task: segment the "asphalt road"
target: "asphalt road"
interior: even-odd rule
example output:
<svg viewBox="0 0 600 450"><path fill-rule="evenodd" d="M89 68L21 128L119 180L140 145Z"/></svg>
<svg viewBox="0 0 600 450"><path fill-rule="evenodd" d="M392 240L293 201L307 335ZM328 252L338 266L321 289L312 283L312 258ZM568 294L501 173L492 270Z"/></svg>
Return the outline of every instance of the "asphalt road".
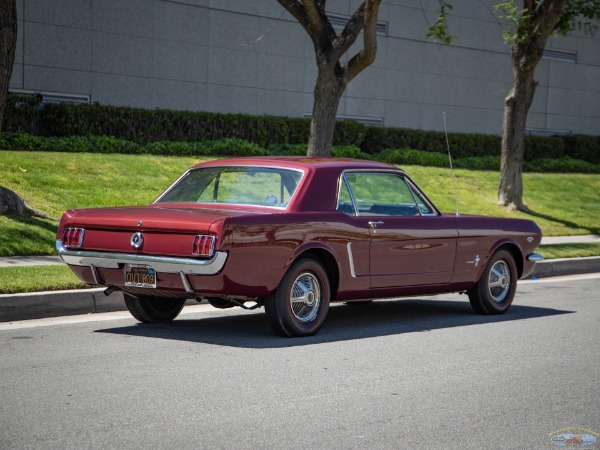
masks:
<svg viewBox="0 0 600 450"><path fill-rule="evenodd" d="M396 301L379 301L360 306L334 305L320 335L303 339L282 339L272 335L261 312L223 311L200 305L189 308L171 325L139 325L124 312L0 324L0 449L164 448L333 449L363 448L452 449L559 449L550 439L563 429L575 427L600 434L600 274L520 283L515 304L504 317L483 317L472 314L466 296L452 295ZM600 448L600 436L597 443L585 448Z"/></svg>

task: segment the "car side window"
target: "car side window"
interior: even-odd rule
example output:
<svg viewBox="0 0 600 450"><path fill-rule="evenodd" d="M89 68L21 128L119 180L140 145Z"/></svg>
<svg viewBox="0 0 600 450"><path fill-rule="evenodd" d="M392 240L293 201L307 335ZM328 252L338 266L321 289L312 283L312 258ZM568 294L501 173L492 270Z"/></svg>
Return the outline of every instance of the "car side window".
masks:
<svg viewBox="0 0 600 450"><path fill-rule="evenodd" d="M365 173L358 172L354 173L347 173L346 178L349 184L351 191L351 195L354 199L360 216L416 216L421 215L421 211L411 189L403 177L398 174L392 173Z"/></svg>

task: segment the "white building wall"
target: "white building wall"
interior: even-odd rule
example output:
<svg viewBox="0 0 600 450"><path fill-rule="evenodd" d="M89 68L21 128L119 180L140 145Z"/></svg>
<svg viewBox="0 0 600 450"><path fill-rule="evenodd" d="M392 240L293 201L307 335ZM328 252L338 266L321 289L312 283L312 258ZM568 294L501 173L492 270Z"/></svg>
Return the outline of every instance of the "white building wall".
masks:
<svg viewBox="0 0 600 450"><path fill-rule="evenodd" d="M273 0L17 0L19 25L17 54L11 82L11 90L85 96L95 103L141 107L300 117L311 114L316 70L312 44L302 27ZM387 35L379 36L377 60L349 85L338 110L340 116L379 120L386 126L434 130L443 129L442 112L446 112L449 131L500 134L504 99L512 82L509 49L502 40L500 23L492 11L493 0L454 3L449 19L450 33L458 37L450 47L425 40L426 29L437 20L438 0L383 0L379 20L388 26ZM593 37L578 33L569 37L551 38L549 47L577 52L577 63L543 60L535 73L540 83L528 119L528 127L534 129L600 135L600 33ZM347 18L360 2L354 0L329 0L328 11Z"/></svg>

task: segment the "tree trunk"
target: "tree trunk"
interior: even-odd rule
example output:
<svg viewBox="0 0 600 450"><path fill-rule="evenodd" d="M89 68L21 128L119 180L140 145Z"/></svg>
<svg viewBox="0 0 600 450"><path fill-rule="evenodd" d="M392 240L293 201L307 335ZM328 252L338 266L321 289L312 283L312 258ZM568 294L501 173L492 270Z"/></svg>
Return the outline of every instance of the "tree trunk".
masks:
<svg viewBox="0 0 600 450"><path fill-rule="evenodd" d="M2 129L6 100L12 72L15 56L17 37L17 23L16 0L0 0L0 130Z"/></svg>
<svg viewBox="0 0 600 450"><path fill-rule="evenodd" d="M345 88L343 82L336 77L333 69L327 66L319 67L319 72L314 92L314 102L307 156L331 156L331 151L336 121L336 115L340 100Z"/></svg>
<svg viewBox="0 0 600 450"><path fill-rule="evenodd" d="M535 91L536 83L532 72L519 73L515 69L515 80L514 84L505 100L505 107L503 125L503 134L501 152L501 175L498 192L498 205L507 206L511 209L526 210L523 201L523 187L522 176L525 142L526 119Z"/></svg>
<svg viewBox="0 0 600 450"><path fill-rule="evenodd" d="M513 44L511 54L514 78L514 84L505 100L505 105L501 154L501 176L498 192L498 201L500 205L507 206L511 209L527 211L527 207L523 202L523 190L522 173L524 154L526 121L528 111L533 99L537 82L534 78L535 69L541 59L548 39L560 20L564 11L566 0L550 0L540 1L524 0L521 15L517 29L517 37Z"/></svg>

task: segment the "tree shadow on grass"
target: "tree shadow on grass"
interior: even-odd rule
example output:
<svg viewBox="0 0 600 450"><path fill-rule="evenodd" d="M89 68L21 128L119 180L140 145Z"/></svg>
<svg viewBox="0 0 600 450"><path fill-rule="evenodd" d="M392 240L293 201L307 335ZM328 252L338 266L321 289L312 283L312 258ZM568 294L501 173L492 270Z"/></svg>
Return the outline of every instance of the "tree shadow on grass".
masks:
<svg viewBox="0 0 600 450"><path fill-rule="evenodd" d="M569 311L517 305L513 305L506 314L497 316L483 316L474 314L468 301L416 299L397 301L376 301L368 304L354 305L337 304L331 307L324 326L316 336L292 339L275 336L268 326L264 313L240 312L219 312L220 316L197 319L183 317L168 324L143 324L99 330L97 332L102 333L183 341L241 348L263 349L270 348L284 348L419 332L427 332L432 330L538 318L549 316L573 313Z"/></svg>
<svg viewBox="0 0 600 450"><path fill-rule="evenodd" d="M29 243L36 244L43 243L48 246L48 251L53 251L55 244L54 238L58 228L58 224L49 220L28 216L21 216L13 213L2 216L8 219L8 229L2 229L3 235L6 234L6 241L0 242L0 253L7 255L11 255L26 256L32 254ZM50 240L49 235L53 237Z"/></svg>
<svg viewBox="0 0 600 450"><path fill-rule="evenodd" d="M565 227L577 229L583 229L589 231L590 234L600 234L600 227L590 227L584 226L568 220L558 218L545 214L538 212L532 210L527 207L525 207L520 211L526 214L560 224L565 226Z"/></svg>

